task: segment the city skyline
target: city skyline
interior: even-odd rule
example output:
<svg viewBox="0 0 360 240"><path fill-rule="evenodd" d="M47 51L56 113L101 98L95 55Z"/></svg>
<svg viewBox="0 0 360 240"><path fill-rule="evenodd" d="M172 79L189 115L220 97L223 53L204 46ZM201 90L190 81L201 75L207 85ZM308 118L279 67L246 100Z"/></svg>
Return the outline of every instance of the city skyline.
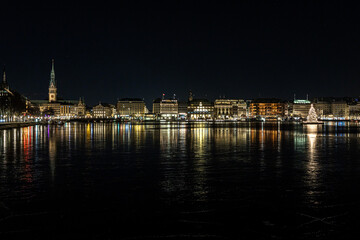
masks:
<svg viewBox="0 0 360 240"><path fill-rule="evenodd" d="M53 58L57 61L57 74L59 95L65 99L83 95L87 103L93 105L100 101L111 102L123 97L143 97L148 104L163 93L170 97L175 93L179 99L186 99L189 89L198 97L213 99L223 96L248 99L260 97L278 97L284 99L291 99L294 93L299 96L358 96L359 82L359 62L360 50L357 44L360 36L357 30L357 7L348 3L336 2L301 2L297 3L277 2L259 2L221 3L217 1L209 1L205 3L173 2L144 3L140 5L123 1L118 9L107 6L86 6L80 11L80 5L64 3L60 5L36 5L10 6L0 17L4 27L0 45L0 64L6 64L8 81L12 87L32 99L46 98L49 66L49 60Z"/></svg>
<svg viewBox="0 0 360 240"><path fill-rule="evenodd" d="M190 88L184 98L179 98L177 94L162 93L157 96L155 96L151 99L146 99L140 96L131 96L125 95L109 101L102 101L101 99L97 102L91 103L86 105L94 106L102 102L111 103L115 103L121 99L132 98L136 98L144 100L147 105L151 106L153 102L157 99L165 98L166 99L176 99L184 102L188 101L189 92L192 92L194 98L203 99L208 99L212 101L219 99L242 99L246 100L263 99L278 99L284 101L289 101L297 99L304 99L309 100L307 99L328 98L351 98L358 99L358 96L313 96L309 97L309 92L304 96L300 96L295 93L291 96L283 98L278 96L260 96L262 95L251 97L246 99L241 96L231 96L223 95L219 94L219 96L212 97L208 97L207 94L201 96L197 96ZM55 59L51 59L51 65L50 76L48 80L48 84L55 84L55 88L58 88L58 80L55 81L55 76L54 67ZM64 101L64 98L60 88L60 95L58 91L59 100ZM41 100L49 100L49 91L44 96ZM4 78L8 84L7 77L5 79L5 74L7 74L5 70L5 66L4 64L3 71ZM81 99L85 100L87 96L80 96ZM25 97L29 98L30 101L35 100L30 98L24 95ZM11 87L12 84L10 84L10 89L17 90ZM72 98L76 98L76 96L72 96ZM66 93L66 89L62 89L65 91ZM181 95L184 96L183 92Z"/></svg>

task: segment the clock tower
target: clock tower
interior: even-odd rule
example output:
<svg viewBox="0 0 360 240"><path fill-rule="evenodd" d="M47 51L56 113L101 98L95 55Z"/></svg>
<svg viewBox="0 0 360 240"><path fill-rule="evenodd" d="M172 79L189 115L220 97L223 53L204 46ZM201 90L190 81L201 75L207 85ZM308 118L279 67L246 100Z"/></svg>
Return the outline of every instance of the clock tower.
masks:
<svg viewBox="0 0 360 240"><path fill-rule="evenodd" d="M55 79L54 63L54 59L52 59L52 67L50 76L49 93L49 102L56 102L57 100L57 89Z"/></svg>

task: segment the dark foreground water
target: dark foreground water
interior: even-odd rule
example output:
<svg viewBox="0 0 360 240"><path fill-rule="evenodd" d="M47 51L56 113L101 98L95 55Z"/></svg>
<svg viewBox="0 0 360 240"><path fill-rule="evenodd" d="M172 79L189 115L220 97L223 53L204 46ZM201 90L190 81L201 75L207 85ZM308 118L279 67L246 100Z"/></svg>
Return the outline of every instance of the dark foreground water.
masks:
<svg viewBox="0 0 360 240"><path fill-rule="evenodd" d="M194 124L152 125L68 123L64 126L38 126L0 131L0 239L225 239L358 239L360 230L360 126L341 123L322 126L313 126L248 123L211 125L204 123Z"/></svg>

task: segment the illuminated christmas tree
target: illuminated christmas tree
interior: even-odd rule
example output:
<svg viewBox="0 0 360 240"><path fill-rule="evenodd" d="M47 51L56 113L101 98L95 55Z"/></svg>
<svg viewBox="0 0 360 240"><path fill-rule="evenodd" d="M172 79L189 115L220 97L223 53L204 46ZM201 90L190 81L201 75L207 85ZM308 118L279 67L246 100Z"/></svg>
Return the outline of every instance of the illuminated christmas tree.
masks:
<svg viewBox="0 0 360 240"><path fill-rule="evenodd" d="M317 116L315 108L314 109L313 104L311 104L311 106L309 110L309 113L307 117L307 121L310 122L317 122L318 120L317 121Z"/></svg>

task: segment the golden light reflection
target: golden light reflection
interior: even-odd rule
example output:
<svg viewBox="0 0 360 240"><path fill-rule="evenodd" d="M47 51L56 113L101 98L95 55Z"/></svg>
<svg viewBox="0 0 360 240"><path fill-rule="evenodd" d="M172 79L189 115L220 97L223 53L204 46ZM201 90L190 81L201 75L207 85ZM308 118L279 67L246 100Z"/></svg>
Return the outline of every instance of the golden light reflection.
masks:
<svg viewBox="0 0 360 240"><path fill-rule="evenodd" d="M318 128L322 126L314 125L305 125L305 129L308 141L308 147L307 145L308 153L308 157L306 167L306 174L305 181L308 185L309 186L309 190L307 192L308 200L314 204L318 204L318 190L320 182L319 175L319 170L320 172L317 156L317 138Z"/></svg>
<svg viewBox="0 0 360 240"><path fill-rule="evenodd" d="M51 177L52 181L54 181L55 176L56 158L56 151L57 153L56 144L56 136L52 135L50 135L48 140L49 142L49 161ZM49 126L48 127L49 129Z"/></svg>
<svg viewBox="0 0 360 240"><path fill-rule="evenodd" d="M23 155L24 165L24 169L25 173L24 180L28 183L32 183L33 181L33 176L32 171L33 163L31 162L32 148L32 128L34 127L27 127L22 129L23 149L22 153Z"/></svg>

